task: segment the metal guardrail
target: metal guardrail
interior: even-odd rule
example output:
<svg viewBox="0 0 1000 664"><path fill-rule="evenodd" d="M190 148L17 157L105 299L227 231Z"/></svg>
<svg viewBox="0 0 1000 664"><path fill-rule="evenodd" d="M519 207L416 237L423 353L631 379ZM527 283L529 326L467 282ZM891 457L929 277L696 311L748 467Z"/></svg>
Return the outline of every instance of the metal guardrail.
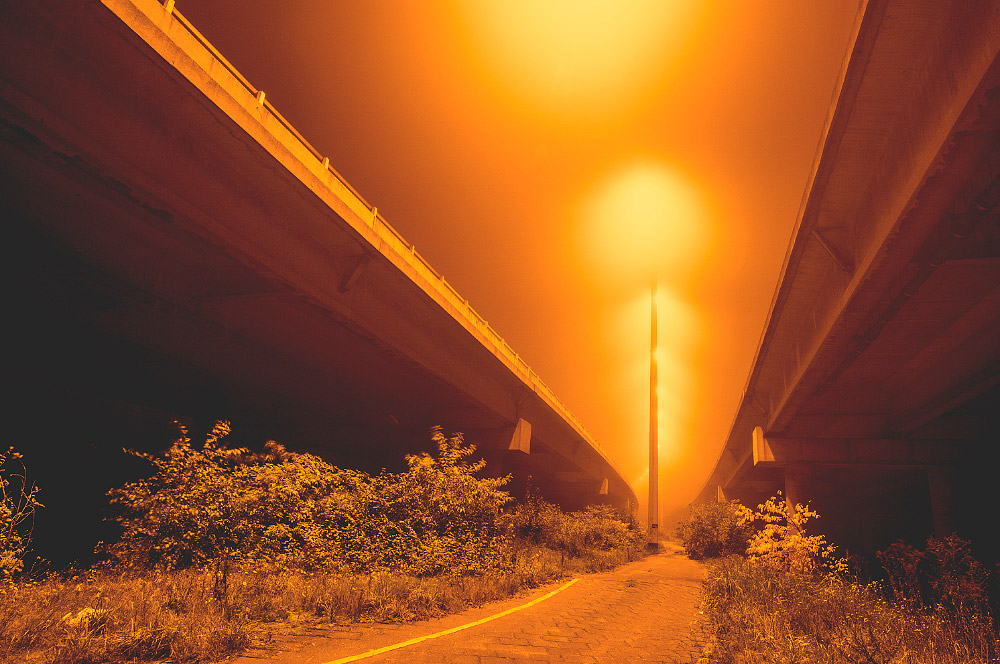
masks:
<svg viewBox="0 0 1000 664"><path fill-rule="evenodd" d="M330 164L329 158L324 156L301 135L277 110L266 97L265 92L256 88L175 8L175 0L159 0L165 12L170 15L221 65L243 86L272 117L313 155L322 168L328 171L366 208L372 213L371 225L376 234L381 229L396 239L403 248L398 254L426 278L428 283L454 307L492 346L495 354L505 359L513 368L521 373L522 380L541 396L559 409L561 413L624 480L625 476L620 469L608 456L581 422L512 348L493 328L490 324L471 307L468 300L462 297L453 286L418 253L414 245L406 241L402 235L378 213L377 208L369 203Z"/></svg>

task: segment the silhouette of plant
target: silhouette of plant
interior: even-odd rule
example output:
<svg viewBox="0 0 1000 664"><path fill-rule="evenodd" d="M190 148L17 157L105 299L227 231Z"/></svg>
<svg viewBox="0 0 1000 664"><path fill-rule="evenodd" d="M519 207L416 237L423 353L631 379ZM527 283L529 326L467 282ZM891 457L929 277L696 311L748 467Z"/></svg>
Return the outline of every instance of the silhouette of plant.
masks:
<svg viewBox="0 0 1000 664"><path fill-rule="evenodd" d="M30 543L35 510L43 506L37 499L39 488L27 479L27 472L20 454L11 447L5 452L0 453L0 579L9 579L24 569L24 558ZM11 469L11 465L17 464L19 468Z"/></svg>
<svg viewBox="0 0 1000 664"><path fill-rule="evenodd" d="M876 556L886 572L891 597L896 601L911 608L916 609L922 608L924 604L919 568L924 557L921 551L899 540L890 545L886 550L877 553Z"/></svg>
<svg viewBox="0 0 1000 664"><path fill-rule="evenodd" d="M806 534L805 527L816 515L812 509L798 505L789 508L777 495L759 507L756 516L765 525L753 541L747 558L731 556L711 564L706 585L705 610L711 620L715 637L714 662L861 662L872 664L931 662L954 664L1000 661L1000 642L985 604L985 570L970 554L969 543L957 537L930 538L923 553L898 541L878 556L888 572L893 596L903 601L892 601L878 582L861 584L845 575L843 563L832 556L832 549L821 537Z"/></svg>
<svg viewBox="0 0 1000 664"><path fill-rule="evenodd" d="M988 584L989 572L972 554L970 542L953 533L945 537L927 537L925 550L921 551L900 541L895 542L877 556L887 574L892 598L915 609L944 610L953 614L976 615L988 620L989 610Z"/></svg>
<svg viewBox="0 0 1000 664"><path fill-rule="evenodd" d="M932 603L954 613L967 613L980 614L986 611L988 570L972 555L970 542L953 533L942 538L931 537L927 539L923 557L926 566L927 582L930 589L930 599Z"/></svg>

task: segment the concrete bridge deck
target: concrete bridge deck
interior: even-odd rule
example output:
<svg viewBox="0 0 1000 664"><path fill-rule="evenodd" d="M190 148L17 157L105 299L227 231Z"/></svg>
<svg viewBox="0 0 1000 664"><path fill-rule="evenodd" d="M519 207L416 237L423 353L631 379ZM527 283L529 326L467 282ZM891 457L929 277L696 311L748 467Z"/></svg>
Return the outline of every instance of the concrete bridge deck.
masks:
<svg viewBox="0 0 1000 664"><path fill-rule="evenodd" d="M401 465L403 454L426 444L428 426L439 424L476 442L495 473L511 472L569 508L600 501L634 507L636 500L629 483L581 423L487 322L300 135L178 12L153 0L60 0L40 3L0 2L0 195L5 233L9 318L14 339L7 374L21 389L12 403L14 442L67 458L66 469L48 483L82 485L74 469L100 467L109 450L138 445L139 423L172 418L231 419L246 439L270 437L341 463L375 470Z"/></svg>
<svg viewBox="0 0 1000 664"><path fill-rule="evenodd" d="M738 498L752 505L781 488L795 502L811 501L824 518L819 524L834 541L860 551L881 548L902 536L918 544L929 533L965 532L1000 560L1000 539L983 516L998 506L993 484L1000 448L1000 185L1000 4L986 0L869 0L863 8L800 213L765 330L724 450L699 499Z"/></svg>

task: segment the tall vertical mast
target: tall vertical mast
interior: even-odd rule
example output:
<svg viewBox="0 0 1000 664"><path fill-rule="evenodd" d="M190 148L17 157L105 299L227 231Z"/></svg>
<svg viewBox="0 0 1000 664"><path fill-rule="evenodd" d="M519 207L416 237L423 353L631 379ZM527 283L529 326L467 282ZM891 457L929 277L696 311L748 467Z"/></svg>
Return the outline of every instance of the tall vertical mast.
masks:
<svg viewBox="0 0 1000 664"><path fill-rule="evenodd" d="M658 379L656 353L657 347L657 283L654 277L651 286L651 327L650 350L650 416L649 439L649 488L648 521L650 529L650 546L658 546L659 537L658 532L658 410L657 389Z"/></svg>

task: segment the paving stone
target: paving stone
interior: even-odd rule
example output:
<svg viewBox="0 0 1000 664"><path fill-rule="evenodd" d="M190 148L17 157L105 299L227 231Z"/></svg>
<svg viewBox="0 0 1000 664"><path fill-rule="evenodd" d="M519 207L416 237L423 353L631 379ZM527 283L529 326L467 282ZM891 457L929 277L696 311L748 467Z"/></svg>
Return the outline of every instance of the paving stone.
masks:
<svg viewBox="0 0 1000 664"><path fill-rule="evenodd" d="M365 664L551 664L567 662L624 664L661 662L671 664L696 663L708 639L707 625L699 611L704 573L704 566L681 555L660 554L606 573L582 576L575 584L543 602L483 624L361 660ZM403 625L359 625L318 630L303 637L279 637L273 650L255 652L235 660L232 664L258 664L275 661L284 664L322 664L462 625L523 604L554 589L548 586L528 598L518 597L438 619Z"/></svg>

